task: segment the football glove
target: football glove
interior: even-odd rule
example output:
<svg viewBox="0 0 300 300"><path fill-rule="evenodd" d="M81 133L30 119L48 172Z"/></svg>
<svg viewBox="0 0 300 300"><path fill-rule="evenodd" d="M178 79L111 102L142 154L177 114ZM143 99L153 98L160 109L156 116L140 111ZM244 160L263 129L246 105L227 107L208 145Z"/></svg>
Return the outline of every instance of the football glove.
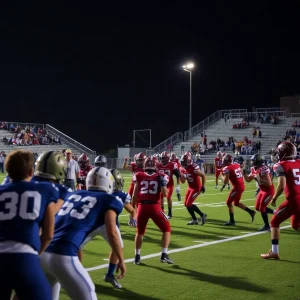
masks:
<svg viewBox="0 0 300 300"><path fill-rule="evenodd" d="M205 193L205 187L203 185L201 188L201 192L204 193Z"/></svg>
<svg viewBox="0 0 300 300"><path fill-rule="evenodd" d="M177 194L180 193L180 185L176 186L175 190Z"/></svg>
<svg viewBox="0 0 300 300"><path fill-rule="evenodd" d="M135 219L130 219L128 223L128 225L132 227L136 227L137 225L137 223Z"/></svg>

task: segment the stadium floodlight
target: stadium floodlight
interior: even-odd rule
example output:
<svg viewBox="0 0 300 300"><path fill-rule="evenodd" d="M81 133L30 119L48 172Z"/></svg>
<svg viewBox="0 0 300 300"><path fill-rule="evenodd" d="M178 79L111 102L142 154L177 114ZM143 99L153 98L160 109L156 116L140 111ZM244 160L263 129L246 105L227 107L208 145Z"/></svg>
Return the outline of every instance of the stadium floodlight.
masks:
<svg viewBox="0 0 300 300"><path fill-rule="evenodd" d="M194 67L194 63L190 62L184 65L183 66L183 70L190 73L190 102L189 119L189 135L191 138L192 132L192 100L192 71Z"/></svg>

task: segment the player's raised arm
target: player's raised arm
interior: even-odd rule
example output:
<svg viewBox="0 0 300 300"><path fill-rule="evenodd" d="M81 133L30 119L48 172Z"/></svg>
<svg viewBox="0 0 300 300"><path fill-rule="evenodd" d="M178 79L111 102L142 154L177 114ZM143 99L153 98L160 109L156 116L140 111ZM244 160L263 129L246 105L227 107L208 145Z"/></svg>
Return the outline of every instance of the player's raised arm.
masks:
<svg viewBox="0 0 300 300"><path fill-rule="evenodd" d="M132 167L133 166L129 165L128 164L129 157L125 157L124 160L122 167L123 171L124 170L132 171Z"/></svg>
<svg viewBox="0 0 300 300"><path fill-rule="evenodd" d="M105 214L105 224L109 243L112 249L117 257L119 261L118 265L118 269L120 269L121 273L118 277L119 279L124 277L126 272L126 266L124 260L122 246L121 244L119 235L116 229L116 219L117 215L115 211L113 210L108 210Z"/></svg>
<svg viewBox="0 0 300 300"><path fill-rule="evenodd" d="M47 206L42 223L42 232L40 237L41 241L41 247L39 253L40 254L47 248L51 241L53 237L54 231L55 218L56 210L56 203L52 202Z"/></svg>

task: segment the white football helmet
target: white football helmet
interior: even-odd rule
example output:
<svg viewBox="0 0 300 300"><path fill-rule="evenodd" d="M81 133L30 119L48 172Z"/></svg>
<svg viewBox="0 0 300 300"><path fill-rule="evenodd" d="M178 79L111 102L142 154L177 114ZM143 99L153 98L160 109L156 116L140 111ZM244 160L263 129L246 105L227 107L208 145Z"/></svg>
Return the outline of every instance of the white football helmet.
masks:
<svg viewBox="0 0 300 300"><path fill-rule="evenodd" d="M107 194L112 194L114 190L115 181L113 176L112 174L107 168L103 167L96 167L89 171L87 175L86 180L86 186L87 190L91 190L102 191L109 193Z"/></svg>

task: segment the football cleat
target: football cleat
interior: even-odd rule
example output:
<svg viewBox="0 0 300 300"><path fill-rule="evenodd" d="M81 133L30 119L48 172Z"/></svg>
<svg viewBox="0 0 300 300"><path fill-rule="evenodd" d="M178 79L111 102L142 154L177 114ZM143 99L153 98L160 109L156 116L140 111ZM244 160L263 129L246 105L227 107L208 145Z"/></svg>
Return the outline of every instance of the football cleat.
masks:
<svg viewBox="0 0 300 300"><path fill-rule="evenodd" d="M256 214L256 211L254 211L254 212L250 214L251 218L251 222L253 222Z"/></svg>
<svg viewBox="0 0 300 300"><path fill-rule="evenodd" d="M261 258L267 259L271 259L278 260L280 259L279 254L280 253L274 253L270 250L267 254L261 254Z"/></svg>
<svg viewBox="0 0 300 300"><path fill-rule="evenodd" d="M264 225L264 226L258 229L258 231L262 232L263 231L269 231L270 232L271 230L270 226L268 226Z"/></svg>
<svg viewBox="0 0 300 300"><path fill-rule="evenodd" d="M231 222L230 220L226 222L222 225L227 226L234 226L235 224L235 222Z"/></svg>
<svg viewBox="0 0 300 300"><path fill-rule="evenodd" d="M116 280L114 276L108 276L107 274L105 275L103 280L106 282L111 283L113 287L118 289L122 288L121 284Z"/></svg>
<svg viewBox="0 0 300 300"><path fill-rule="evenodd" d="M169 214L167 217L169 219L173 218L171 217L173 216Z"/></svg>
<svg viewBox="0 0 300 300"><path fill-rule="evenodd" d="M162 253L160 261L163 263L174 264L174 263L168 256L168 254L164 253Z"/></svg>
<svg viewBox="0 0 300 300"><path fill-rule="evenodd" d="M193 220L189 222L188 221L187 225L198 225L199 224L198 220Z"/></svg>
<svg viewBox="0 0 300 300"><path fill-rule="evenodd" d="M204 225L206 222L207 215L206 214L202 214L204 215L201 217L201 225Z"/></svg>
<svg viewBox="0 0 300 300"><path fill-rule="evenodd" d="M140 265L141 261L141 259L140 254L136 254L135 256L134 263L136 265Z"/></svg>
<svg viewBox="0 0 300 300"><path fill-rule="evenodd" d="M218 186L215 186L215 189L218 189Z"/></svg>

